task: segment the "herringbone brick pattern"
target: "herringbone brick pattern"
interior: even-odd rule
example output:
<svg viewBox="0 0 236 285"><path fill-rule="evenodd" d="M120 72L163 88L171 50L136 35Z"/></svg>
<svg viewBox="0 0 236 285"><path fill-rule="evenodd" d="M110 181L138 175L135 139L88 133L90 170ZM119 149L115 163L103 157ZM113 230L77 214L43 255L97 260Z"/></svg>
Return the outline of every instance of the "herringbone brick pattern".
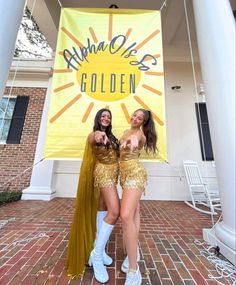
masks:
<svg viewBox="0 0 236 285"><path fill-rule="evenodd" d="M49 202L39 201L19 201L0 207L0 220L9 219L15 217L15 221L11 221L0 230L0 285L19 285L39 285L43 284L62 285L66 284L75 285L100 285L93 277L93 271L88 267L82 280L69 280L64 269L64 265L69 231L76 199L55 199ZM195 211L182 202L158 201L141 201L141 216L140 249L141 256L140 267L143 279L142 285L195 285L213 285L218 283L208 277L209 273L216 275L215 267L204 257L199 254L201 247L194 245L194 239L202 239L202 228L211 228L211 220L210 216ZM108 269L110 278L108 285L124 285L125 276L120 270L121 263L125 256L122 238L121 222L118 222L110 238L108 245L108 251L115 261ZM35 240L20 242L20 241L37 236ZM219 279L224 284L231 284L225 279ZM41 237L35 235L40 234L46 234Z"/></svg>

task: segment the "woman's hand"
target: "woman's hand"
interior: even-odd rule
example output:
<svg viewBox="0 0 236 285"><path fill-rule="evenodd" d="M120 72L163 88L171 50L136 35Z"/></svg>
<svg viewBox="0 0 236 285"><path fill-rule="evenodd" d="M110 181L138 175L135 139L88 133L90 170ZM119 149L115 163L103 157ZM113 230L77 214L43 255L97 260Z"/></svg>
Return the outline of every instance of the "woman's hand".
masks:
<svg viewBox="0 0 236 285"><path fill-rule="evenodd" d="M95 131L94 134L94 139L96 143L99 143L105 145L107 144L109 140L105 132L99 131Z"/></svg>
<svg viewBox="0 0 236 285"><path fill-rule="evenodd" d="M122 142L121 147L126 148L129 144L130 146L130 150L133 151L138 148L139 144L139 141L137 136L133 135L130 136Z"/></svg>

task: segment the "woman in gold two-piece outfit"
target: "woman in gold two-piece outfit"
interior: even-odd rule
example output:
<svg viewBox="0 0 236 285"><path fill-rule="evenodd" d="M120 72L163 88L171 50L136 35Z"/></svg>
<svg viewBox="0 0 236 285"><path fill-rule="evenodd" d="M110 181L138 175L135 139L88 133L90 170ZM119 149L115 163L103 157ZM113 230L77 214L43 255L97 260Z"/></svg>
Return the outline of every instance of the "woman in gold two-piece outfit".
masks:
<svg viewBox="0 0 236 285"><path fill-rule="evenodd" d="M127 257L122 264L121 270L126 273L126 278L125 285L140 285L142 281L141 274L137 262L140 259L138 247L138 237L140 225L139 202L147 181L147 174L145 169L139 161L139 157L141 149L144 148L147 153L151 152L155 153L157 149L156 145L157 141L157 136L154 123L151 112L143 109L139 109L131 116L131 128L125 131L120 141L120 181L123 191L121 204L120 215L122 222L124 239L127 253Z"/></svg>
<svg viewBox="0 0 236 285"><path fill-rule="evenodd" d="M105 252L105 247L114 226L119 216L119 211L120 205L116 187L118 179L119 169L118 162L119 142L113 134L111 122L112 116L110 110L106 109L100 109L95 116L93 131L88 137L85 149L83 160L81 167L76 202L76 207L72 224L70 235L66 265L68 275L75 278L83 275L86 263L93 266L95 278L102 283L106 283L109 278L105 265L110 265L113 261Z"/></svg>

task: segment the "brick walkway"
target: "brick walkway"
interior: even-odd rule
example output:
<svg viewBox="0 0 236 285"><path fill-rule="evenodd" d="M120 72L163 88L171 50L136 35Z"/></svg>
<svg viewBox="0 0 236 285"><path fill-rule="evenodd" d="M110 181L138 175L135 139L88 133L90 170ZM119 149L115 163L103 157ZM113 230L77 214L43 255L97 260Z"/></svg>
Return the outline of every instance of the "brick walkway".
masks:
<svg viewBox="0 0 236 285"><path fill-rule="evenodd" d="M75 203L75 199L55 199L49 202L37 201L19 201L0 207L0 220L7 219L15 217L15 221L11 221L0 230L0 285L19 284L27 285L49 284L56 285L73 284L81 285L100 284L93 279L93 269L87 268L83 279L70 281L66 275L64 265L69 229ZM214 266L199 254L199 248L193 243L194 239L202 239L202 228L211 226L210 216L197 212L181 202L157 201L141 201L141 222L140 245L141 258L140 267L143 278L142 285L156 285L160 284L167 285L171 284L178 285L182 284L189 285L197 284L201 285L206 284L212 285L218 283L209 279L208 274L212 272L215 276ZM125 256L124 254L120 222L118 222L111 236L108 246L108 251L115 261L112 266L108 268L110 278L109 285L119 285L124 284L125 276L120 270L121 262ZM13 244L14 242L34 236L42 232L47 235L24 244ZM223 284L231 284L226 280L220 279Z"/></svg>

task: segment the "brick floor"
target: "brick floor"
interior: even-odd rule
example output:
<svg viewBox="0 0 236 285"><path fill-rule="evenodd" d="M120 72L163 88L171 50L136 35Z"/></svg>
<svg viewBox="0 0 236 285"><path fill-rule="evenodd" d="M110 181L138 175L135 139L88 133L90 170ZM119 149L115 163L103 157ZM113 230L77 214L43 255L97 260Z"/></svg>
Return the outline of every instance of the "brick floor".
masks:
<svg viewBox="0 0 236 285"><path fill-rule="evenodd" d="M9 219L15 217L15 220L10 222L0 230L0 285L14 284L31 285L50 284L62 285L66 284L75 285L95 285L100 284L93 279L93 271L88 267L82 280L69 280L64 269L64 265L69 231L75 204L75 199L55 199L49 202L41 201L21 201L8 204L0 207L0 220ZM216 272L214 266L208 262L206 258L200 255L199 246L194 245L194 239L202 240L202 228L211 227L211 217L196 211L181 202L159 201L141 201L141 229L139 241L141 257L140 266L143 279L142 285L192 285L196 284L203 285L213 285L218 283L208 278L208 274ZM121 263L125 256L122 239L121 223L118 222L110 238L108 245L108 252L114 259L113 265L108 268L110 279L107 285L124 285L125 276L120 270ZM34 237L41 233L46 235L25 243L19 243L21 240ZM219 279L224 284L231 284L225 279Z"/></svg>

